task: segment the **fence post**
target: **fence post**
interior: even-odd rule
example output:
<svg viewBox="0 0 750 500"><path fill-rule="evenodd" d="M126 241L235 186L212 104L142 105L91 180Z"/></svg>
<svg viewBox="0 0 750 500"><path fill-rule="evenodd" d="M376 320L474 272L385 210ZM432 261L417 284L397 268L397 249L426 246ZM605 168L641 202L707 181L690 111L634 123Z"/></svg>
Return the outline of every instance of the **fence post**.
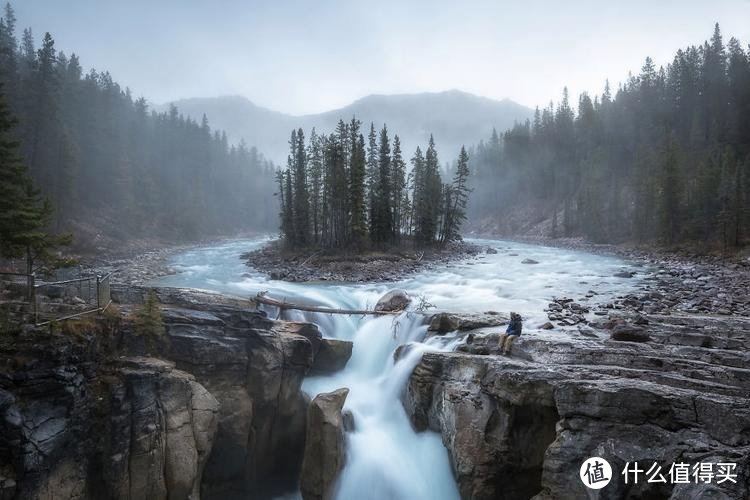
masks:
<svg viewBox="0 0 750 500"><path fill-rule="evenodd" d="M101 313L101 309L100 288L100 284L101 276L97 274L96 279L96 290L97 304L97 308Z"/></svg>

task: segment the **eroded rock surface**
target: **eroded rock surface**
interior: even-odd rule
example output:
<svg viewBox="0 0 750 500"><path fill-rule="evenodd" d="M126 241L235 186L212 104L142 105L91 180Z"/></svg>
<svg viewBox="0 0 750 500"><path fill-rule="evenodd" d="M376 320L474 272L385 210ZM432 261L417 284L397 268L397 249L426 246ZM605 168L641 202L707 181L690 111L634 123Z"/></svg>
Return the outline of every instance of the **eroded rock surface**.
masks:
<svg viewBox="0 0 750 500"><path fill-rule="evenodd" d="M608 459L616 474L599 498L706 498L747 498L750 493L750 321L736 318L655 315L647 317L648 342L610 341L608 329L588 328L585 333L576 330L523 334L513 345L511 358L498 356L498 335L477 335L457 353L426 353L410 378L404 404L417 429L432 429L442 433L463 498L482 499L506 498L571 499L591 497L577 476L582 462L593 455ZM642 482L625 485L621 473L627 461L650 465L655 461L667 471L672 463L737 462L738 483L669 485Z"/></svg>
<svg viewBox="0 0 750 500"><path fill-rule="evenodd" d="M261 311L253 311L249 302L229 299L222 301L220 296L208 294L205 301L195 292L165 288L158 290L166 333L163 356L175 362L177 368L192 374L220 402L217 436L204 472L202 491L206 497L255 495L260 498L276 495L296 483L303 456L307 402L300 388L303 379L310 369L322 342L317 326L307 323L271 320ZM125 326L123 339L134 339Z"/></svg>
<svg viewBox="0 0 750 500"><path fill-rule="evenodd" d="M120 313L118 319L85 321L82 331L56 333L35 329L0 338L0 499L21 498L269 498L295 489L304 451L308 402L299 387L320 352L318 365L328 370L344 366L350 346L323 341L317 327L312 324L270 320L245 300L186 290L162 289L157 290L166 332L147 358L143 337L135 332L132 317L146 293L142 288L112 285Z"/></svg>
<svg viewBox="0 0 750 500"><path fill-rule="evenodd" d="M108 498L199 498L203 468L210 454L215 437L220 406L215 398L189 374L175 369L174 364L151 358L128 358L99 361L96 332L83 332L76 338L57 337L46 332L29 331L16 336L12 346L3 345L0 351L0 498L101 498L105 493Z"/></svg>
<svg viewBox="0 0 750 500"><path fill-rule="evenodd" d="M153 358L126 358L119 360L114 377L104 377L102 383L107 389L109 407L108 416L103 423L103 435L108 437L103 448L101 480L116 498L200 498L200 488L204 466L211 452L216 433L220 403L191 375L175 369L173 364Z"/></svg>

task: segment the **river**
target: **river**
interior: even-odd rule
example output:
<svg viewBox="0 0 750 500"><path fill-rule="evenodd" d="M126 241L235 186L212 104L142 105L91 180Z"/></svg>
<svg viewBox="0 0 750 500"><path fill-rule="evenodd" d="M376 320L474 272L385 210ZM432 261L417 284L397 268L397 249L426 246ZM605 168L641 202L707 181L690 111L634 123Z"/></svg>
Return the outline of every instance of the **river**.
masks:
<svg viewBox="0 0 750 500"><path fill-rule="evenodd" d="M631 264L615 257L595 255L577 251L497 240L470 240L475 243L496 249L497 254L482 254L479 258L443 265L395 283L342 284L320 283L290 283L272 280L245 265L239 256L264 244L266 239L234 241L191 249L175 255L170 263L177 273L156 280L153 285L187 287L247 296L266 290L271 297L335 307L356 309L371 308L382 295L392 288L403 288L415 297L422 297L438 309L458 312L515 311L524 317L524 334L539 334L537 328L547 320L544 309L553 296L567 296L578 299L590 290L596 292L591 301L605 301L627 292L637 283L632 279L612 277L615 272L628 268ZM411 372L426 349L454 349L459 340L450 335L423 341L426 331L418 315L404 314L398 317L366 318L287 311L285 318L310 321L318 325L324 336L353 341L353 354L345 369L330 376L308 377L302 387L310 396L342 387L351 389L344 408L354 415L354 429L346 435L346 465L339 478L337 499L457 499L459 495L451 470L448 455L438 434L431 432L415 433L399 399ZM394 363L393 354L398 345L414 343L406 356ZM524 259L536 260L538 264L523 264Z"/></svg>

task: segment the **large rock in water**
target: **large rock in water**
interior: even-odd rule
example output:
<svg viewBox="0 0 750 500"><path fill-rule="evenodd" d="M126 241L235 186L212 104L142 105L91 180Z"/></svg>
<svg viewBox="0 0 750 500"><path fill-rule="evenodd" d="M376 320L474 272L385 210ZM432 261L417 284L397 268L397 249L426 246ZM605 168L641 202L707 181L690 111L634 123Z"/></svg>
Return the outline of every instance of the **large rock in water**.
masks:
<svg viewBox="0 0 750 500"><path fill-rule="evenodd" d="M300 483L301 494L304 500L329 500L333 497L336 478L343 467L344 461L344 420L342 416L342 409L349 391L347 387L332 392L320 394L314 398L309 407L307 417L307 434Z"/></svg>
<svg viewBox="0 0 750 500"><path fill-rule="evenodd" d="M457 330L464 331L501 326L508 322L508 317L492 310L482 313L451 313L443 312L435 314L428 319L428 331L438 334L442 334Z"/></svg>
<svg viewBox="0 0 750 500"><path fill-rule="evenodd" d="M310 374L329 374L343 369L352 355L353 343L349 341L330 339L321 339L319 345L317 352L315 353L313 366L311 367Z"/></svg>
<svg viewBox="0 0 750 500"><path fill-rule="evenodd" d="M406 309L412 300L405 290L397 289L389 292L379 299L375 306L375 311L388 312L401 311Z"/></svg>
<svg viewBox="0 0 750 500"><path fill-rule="evenodd" d="M513 345L512 357L482 356L458 353L425 353L410 378L404 404L416 428L439 431L447 448L462 498L481 499L533 498L537 500L594 498L578 477L582 462L595 455L604 458L613 466L613 480L596 498L709 498L741 499L750 497L750 379L746 367L750 365L750 322L672 316L649 316L649 343L616 342L570 334L566 337L551 333L522 335ZM647 469L656 461L666 476L672 463L737 463L738 483L669 485L644 481L625 483L622 474L626 461ZM497 354L497 335L477 336L472 341L492 354ZM702 339L710 330L711 348Z"/></svg>

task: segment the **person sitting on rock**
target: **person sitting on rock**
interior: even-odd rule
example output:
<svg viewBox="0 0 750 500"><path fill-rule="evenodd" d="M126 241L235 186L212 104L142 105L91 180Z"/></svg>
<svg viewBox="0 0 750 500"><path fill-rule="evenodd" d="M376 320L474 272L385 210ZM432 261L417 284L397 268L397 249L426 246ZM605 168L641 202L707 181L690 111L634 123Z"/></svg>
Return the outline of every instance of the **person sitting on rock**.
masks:
<svg viewBox="0 0 750 500"><path fill-rule="evenodd" d="M507 355L510 353L511 345L516 338L521 335L522 329L522 319L520 315L514 312L511 312L510 317L510 321L507 327L505 334L501 335L499 343L502 355Z"/></svg>

